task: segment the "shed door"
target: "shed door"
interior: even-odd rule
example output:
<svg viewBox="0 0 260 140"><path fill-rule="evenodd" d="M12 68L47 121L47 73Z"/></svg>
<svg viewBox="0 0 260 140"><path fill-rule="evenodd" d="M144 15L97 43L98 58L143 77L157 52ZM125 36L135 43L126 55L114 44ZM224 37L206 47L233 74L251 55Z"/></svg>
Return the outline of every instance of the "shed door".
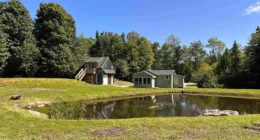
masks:
<svg viewBox="0 0 260 140"><path fill-rule="evenodd" d="M178 83L178 77L174 77L174 84L175 86L178 85L179 81Z"/></svg>
<svg viewBox="0 0 260 140"><path fill-rule="evenodd" d="M108 75L108 83L110 86L111 82L111 75Z"/></svg>
<svg viewBox="0 0 260 140"><path fill-rule="evenodd" d="M108 76L109 75L105 74L103 76L103 85L107 85L108 83Z"/></svg>

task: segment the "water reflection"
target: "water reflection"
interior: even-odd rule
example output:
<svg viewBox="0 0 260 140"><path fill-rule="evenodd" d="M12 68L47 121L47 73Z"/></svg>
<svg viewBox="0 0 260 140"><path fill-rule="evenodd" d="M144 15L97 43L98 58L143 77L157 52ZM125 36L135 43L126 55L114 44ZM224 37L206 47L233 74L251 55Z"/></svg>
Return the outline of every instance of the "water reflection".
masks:
<svg viewBox="0 0 260 140"><path fill-rule="evenodd" d="M160 117L183 116L198 116L200 111L207 109L235 110L242 114L255 114L260 113L260 100L247 99L233 98L220 97L208 96L185 96L170 94L168 95L162 95L141 97L129 99L125 99L113 101L99 102L90 104L86 101L81 101L70 103L61 102L53 104L53 106L49 108L47 112L52 118L61 119L119 119L130 118L153 117ZM38 110L43 112L43 109Z"/></svg>

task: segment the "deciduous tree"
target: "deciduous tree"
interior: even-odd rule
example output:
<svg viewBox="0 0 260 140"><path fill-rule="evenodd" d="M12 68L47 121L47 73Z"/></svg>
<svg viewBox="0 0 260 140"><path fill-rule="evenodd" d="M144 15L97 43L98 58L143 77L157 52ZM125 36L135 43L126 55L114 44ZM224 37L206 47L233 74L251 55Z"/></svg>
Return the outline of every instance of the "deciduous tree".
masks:
<svg viewBox="0 0 260 140"><path fill-rule="evenodd" d="M30 16L28 11L20 1L16 0L11 0L4 3L3 4L1 12L1 24L4 34L6 34L6 41L8 49L9 52L11 56L7 59L7 65L4 70L6 75L9 76L15 75L30 76L35 74L37 68L36 64L38 53L38 51L35 45L35 39L32 33L33 29L33 22Z"/></svg>
<svg viewBox="0 0 260 140"><path fill-rule="evenodd" d="M37 40L37 44L41 54L40 66L40 72L39 70L41 76L62 77L67 76L72 72L74 67L73 64L73 58L71 50L73 46L73 43L76 37L76 31L75 22L72 16L66 12L64 8L58 4L54 3L40 3L40 9L38 10L36 15L34 33Z"/></svg>
<svg viewBox="0 0 260 140"><path fill-rule="evenodd" d="M224 51L225 47L225 43L224 43L216 38L217 37L212 37L214 38L210 38L208 41L208 45L207 43L206 47L211 49L210 52L210 64L212 64L216 62L217 62L218 58L221 56L223 51Z"/></svg>

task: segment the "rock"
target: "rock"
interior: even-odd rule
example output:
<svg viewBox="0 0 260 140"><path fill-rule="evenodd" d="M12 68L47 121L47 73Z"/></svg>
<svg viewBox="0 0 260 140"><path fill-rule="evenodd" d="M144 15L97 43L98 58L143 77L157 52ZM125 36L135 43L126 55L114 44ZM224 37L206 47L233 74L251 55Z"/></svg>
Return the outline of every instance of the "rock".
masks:
<svg viewBox="0 0 260 140"><path fill-rule="evenodd" d="M48 115L35 111L29 110L27 111L35 115L45 118L49 118L49 116Z"/></svg>
<svg viewBox="0 0 260 140"><path fill-rule="evenodd" d="M20 95L14 95L12 96L11 96L10 100L21 100L22 98L22 96Z"/></svg>
<svg viewBox="0 0 260 140"><path fill-rule="evenodd" d="M19 105L18 104L14 104L13 108L14 107L16 109L20 108L19 107Z"/></svg>
<svg viewBox="0 0 260 140"><path fill-rule="evenodd" d="M45 104L39 104L38 103L37 108L41 108L45 107Z"/></svg>
<svg viewBox="0 0 260 140"><path fill-rule="evenodd" d="M224 110L222 111L218 109L207 109L205 110L201 112L200 111L200 116L227 116L238 115L240 114L236 111L228 110Z"/></svg>

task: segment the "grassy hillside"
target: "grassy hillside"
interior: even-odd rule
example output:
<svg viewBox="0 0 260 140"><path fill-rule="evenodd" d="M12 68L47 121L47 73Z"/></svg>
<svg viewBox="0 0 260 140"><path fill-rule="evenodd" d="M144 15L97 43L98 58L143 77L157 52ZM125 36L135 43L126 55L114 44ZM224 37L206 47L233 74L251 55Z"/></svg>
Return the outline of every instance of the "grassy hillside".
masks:
<svg viewBox="0 0 260 140"><path fill-rule="evenodd" d="M117 79L113 80L115 81L114 84L120 86L133 86L133 83L131 82L121 80Z"/></svg>
<svg viewBox="0 0 260 140"><path fill-rule="evenodd" d="M6 79L2 78L0 81L0 139L86 139L170 139L254 139L260 139L260 134L256 131L244 129L244 126L250 126L260 123L260 115L250 115L227 117L195 117L191 118L187 117L159 118L121 119L123 120L51 120L42 118L29 113L21 107L32 102L48 102L55 101L58 97L68 101L82 99L88 100L93 99L142 95L146 94L173 93L180 94L181 89L153 89L131 88L123 88L111 86L104 86L90 85L83 82L67 79L50 79L24 78ZM200 94L219 95L243 97L260 98L260 90L245 90L223 89L185 89L191 94ZM20 101L12 101L8 100L13 94L20 94L25 97ZM18 105L18 109L13 107Z"/></svg>

